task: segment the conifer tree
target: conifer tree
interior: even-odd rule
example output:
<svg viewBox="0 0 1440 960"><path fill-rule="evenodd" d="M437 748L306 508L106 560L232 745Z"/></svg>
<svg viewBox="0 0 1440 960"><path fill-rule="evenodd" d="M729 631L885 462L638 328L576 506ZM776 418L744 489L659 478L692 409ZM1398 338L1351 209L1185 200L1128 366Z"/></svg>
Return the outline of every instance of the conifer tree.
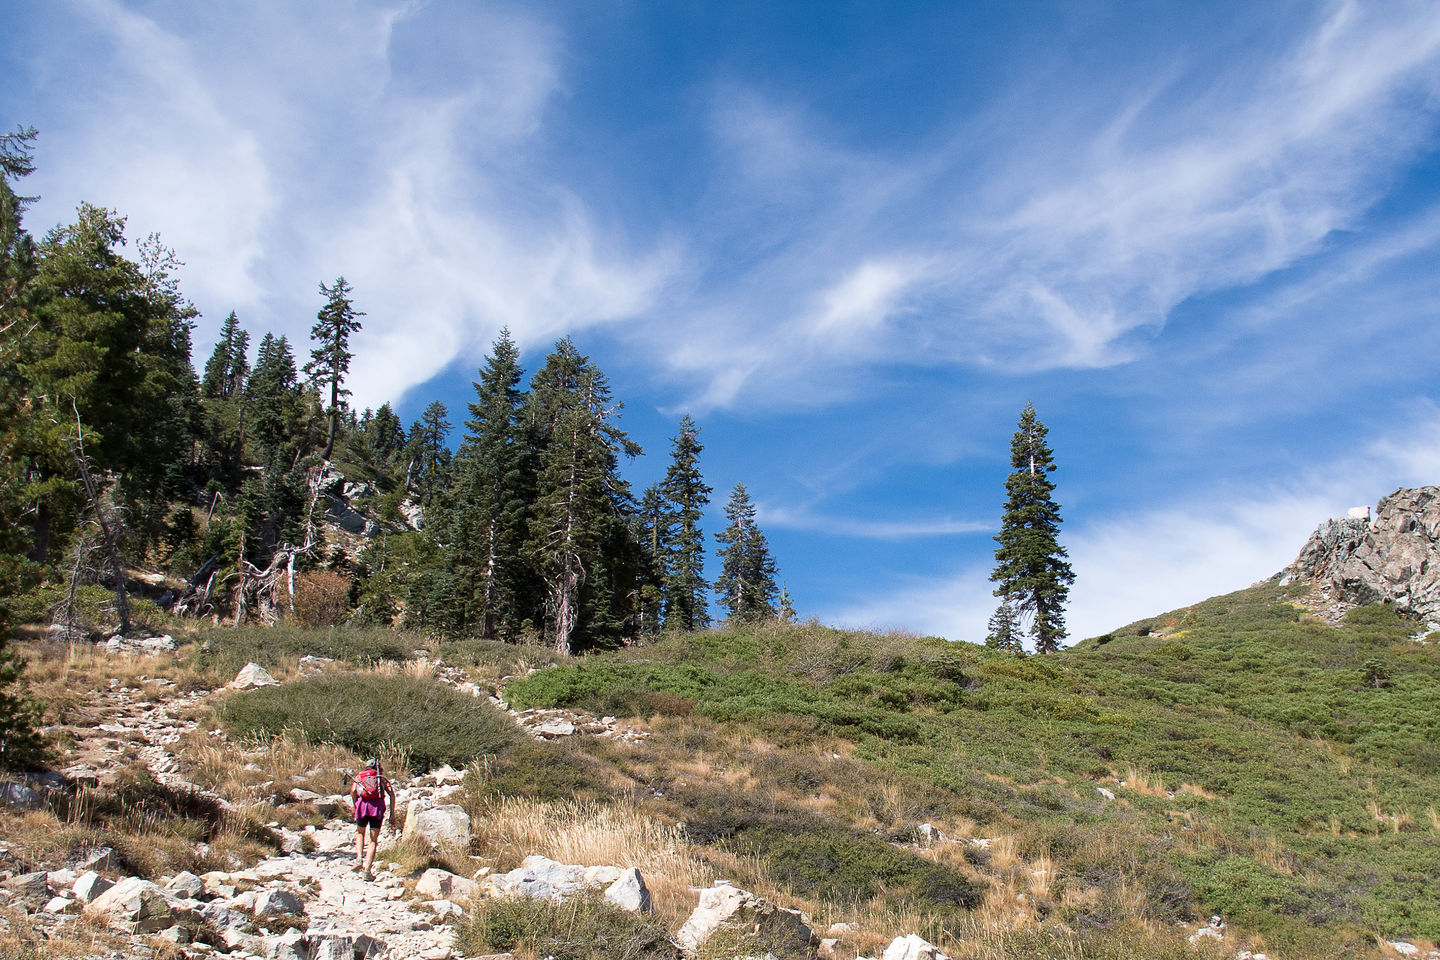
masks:
<svg viewBox="0 0 1440 960"><path fill-rule="evenodd" d="M450 539L450 561L465 608L464 620L487 638L517 639L538 598L522 555L526 539L526 525L534 484L531 450L522 433L521 412L524 398L518 348L507 330L503 328L473 385L477 396L470 404L457 466L453 532Z"/></svg>
<svg viewBox="0 0 1440 960"><path fill-rule="evenodd" d="M658 484L653 484L643 492L636 517L636 536L643 564L642 581L638 588L639 596L638 613L640 634L656 635L661 628L663 608L663 569L670 542L670 525L668 508Z"/></svg>
<svg viewBox="0 0 1440 960"><path fill-rule="evenodd" d="M410 480L411 486L418 491L420 502L427 507L433 501L435 493L446 481L446 468L450 461L450 454L446 441L452 426L448 419L448 409L444 403L437 400L427 405L419 420L412 424L409 448L412 458Z"/></svg>
<svg viewBox="0 0 1440 960"><path fill-rule="evenodd" d="M599 592L615 582L604 576L607 560L614 557L614 539L629 530L628 512L633 509L628 486L618 475L618 455L639 456L640 448L614 423L622 405L612 400L606 378L565 338L560 341L532 382L527 414L539 442L537 486L526 551L545 584L554 649L566 655L589 639L581 614L587 610L614 610L614 596L586 597L582 592L587 587Z"/></svg>
<svg viewBox="0 0 1440 960"><path fill-rule="evenodd" d="M237 315L233 310L225 320L213 351L205 366L201 384L201 396L209 398L227 398L239 395L243 388L249 369L246 355L249 342L249 334L240 327Z"/></svg>
<svg viewBox="0 0 1440 960"><path fill-rule="evenodd" d="M687 414L681 421L677 435L672 440L672 461L660 486L661 493L668 504L672 526L672 537L665 559L664 594L666 626L688 631L702 629L711 623L706 596L708 585L703 575L704 557L704 538L699 526L712 489L704 483L698 464L699 454L704 450L698 439L699 428Z"/></svg>
<svg viewBox="0 0 1440 960"><path fill-rule="evenodd" d="M358 318L366 315L353 307L352 289L341 275L332 285L320 284L319 289L326 302L317 315L317 323L312 327L311 338L316 345L304 370L314 383L329 390L328 427L326 443L320 458L328 461L334 449L337 426L344 400L351 392L342 386L353 355L349 349L350 337L362 328Z"/></svg>
<svg viewBox="0 0 1440 960"><path fill-rule="evenodd" d="M42 498L55 492L37 485L31 467L46 441L42 432L37 432L31 399L17 373L21 337L29 317L30 286L35 274L33 241L23 227L22 214L27 199L16 195L12 182L33 172L30 145L36 135L34 129L25 128L0 136L0 769L27 769L43 759L43 742L38 734L39 712L24 690L23 663L8 647L11 627L8 602L36 582L37 567L27 559L33 545L29 534L34 525L28 521Z"/></svg>
<svg viewBox="0 0 1440 960"><path fill-rule="evenodd" d="M1052 498L1055 486L1048 475L1056 469L1053 454L1046 442L1048 430L1036 415L1033 404L1027 403L1011 443L1011 471L1005 483L1007 496L995 553L996 565L990 579L998 584L993 593L1032 619L1030 631L1037 653L1058 652L1066 635L1063 610L1074 575L1057 535L1061 521L1059 506Z"/></svg>
<svg viewBox="0 0 1440 960"><path fill-rule="evenodd" d="M729 525L716 538L720 545L721 572L714 585L730 620L735 621L756 621L775 618L776 566L770 554L766 538L756 522L756 510L743 483L737 483L724 510Z"/></svg>
<svg viewBox="0 0 1440 960"><path fill-rule="evenodd" d="M1024 654L1018 611L1008 602L1002 601L988 621L988 627L985 645L990 648L1020 655Z"/></svg>
<svg viewBox="0 0 1440 960"><path fill-rule="evenodd" d="M288 459L294 443L301 414L301 399L295 360L287 339L283 336L278 338L267 332L260 342L255 367L247 385L247 397L252 410L252 435L260 448L262 465L274 470Z"/></svg>

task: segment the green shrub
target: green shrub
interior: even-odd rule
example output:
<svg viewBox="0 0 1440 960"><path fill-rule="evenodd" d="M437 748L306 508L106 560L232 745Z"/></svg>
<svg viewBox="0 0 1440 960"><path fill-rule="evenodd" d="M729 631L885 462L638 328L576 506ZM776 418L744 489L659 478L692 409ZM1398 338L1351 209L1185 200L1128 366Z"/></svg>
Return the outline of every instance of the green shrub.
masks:
<svg viewBox="0 0 1440 960"><path fill-rule="evenodd" d="M425 769L445 763L462 766L518 742L523 736L509 718L487 701L462 694L435 680L373 674L333 673L285 684L236 693L219 706L219 718L233 735L268 739L292 732L313 743L333 743L361 754L375 754L386 748L401 751L415 768Z"/></svg>
<svg viewBox="0 0 1440 960"><path fill-rule="evenodd" d="M507 953L560 960L673 960L675 952L665 928L648 915L628 913L594 895L574 898L560 903L526 898L484 900L476 903L458 927L457 944L466 955Z"/></svg>

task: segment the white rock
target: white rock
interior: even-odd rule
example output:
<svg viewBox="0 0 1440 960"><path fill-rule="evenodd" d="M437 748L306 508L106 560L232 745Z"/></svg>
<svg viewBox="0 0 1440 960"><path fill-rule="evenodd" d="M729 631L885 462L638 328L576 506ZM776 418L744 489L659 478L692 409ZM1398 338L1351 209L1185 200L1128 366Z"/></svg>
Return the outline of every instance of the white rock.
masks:
<svg viewBox="0 0 1440 960"><path fill-rule="evenodd" d="M1115 801L1117 798L1114 792L1104 787L1097 787L1096 790L1103 798L1109 801Z"/></svg>
<svg viewBox="0 0 1440 960"><path fill-rule="evenodd" d="M280 684L268 671L256 663L250 662L238 672L235 678L229 685L230 689L240 690Z"/></svg>
<svg viewBox="0 0 1440 960"><path fill-rule="evenodd" d="M638 869L630 868L621 872L621 876L606 888L604 895L605 900L628 912L648 912L651 908L651 896Z"/></svg>
<svg viewBox="0 0 1440 960"><path fill-rule="evenodd" d="M75 882L72 888L73 895L83 903L89 903L114 886L113 882L101 876L96 872L92 870L81 875Z"/></svg>
<svg viewBox="0 0 1440 960"><path fill-rule="evenodd" d="M760 945L777 953L808 953L813 935L807 918L798 911L782 908L724 881L716 886L701 891L698 906L676 936L675 942L686 955L695 956L703 945L719 930L727 929L757 940Z"/></svg>
<svg viewBox="0 0 1440 960"><path fill-rule="evenodd" d="M279 936L266 939L266 960L309 960L309 948L304 934L297 930L292 929Z"/></svg>
<svg viewBox="0 0 1440 960"><path fill-rule="evenodd" d="M131 925L135 932L154 932L168 928L189 914L173 896L152 883L135 877L130 877L119 882L89 903L85 909L88 913Z"/></svg>
<svg viewBox="0 0 1440 960"><path fill-rule="evenodd" d="M413 801L410 806L403 832L403 840L417 839L438 847L468 848L471 837L471 825L469 815L459 805L446 805L423 809L416 807L421 801Z"/></svg>
<svg viewBox="0 0 1440 960"><path fill-rule="evenodd" d="M917 835L922 845L929 845L945 841L946 837L940 829L929 823L923 823L917 829Z"/></svg>
<svg viewBox="0 0 1440 960"><path fill-rule="evenodd" d="M1415 945L1405 941L1391 941L1387 943L1393 950L1405 957L1411 957L1419 954L1419 948Z"/></svg>
<svg viewBox="0 0 1440 960"><path fill-rule="evenodd" d="M430 899L447 899L468 900L473 898L479 890L479 885L474 881L437 868L433 868L425 871L417 882L415 889L417 895Z"/></svg>
<svg viewBox="0 0 1440 960"><path fill-rule="evenodd" d="M171 636L128 638L117 634L109 639L106 644L106 652L113 653L151 655L174 651L177 647L176 641Z"/></svg>
<svg viewBox="0 0 1440 960"><path fill-rule="evenodd" d="M534 734L543 737L567 737L575 734L577 729L575 724L567 720L551 719L531 729Z"/></svg>
<svg viewBox="0 0 1440 960"><path fill-rule="evenodd" d="M950 960L947 954L917 935L911 934L895 938L882 954L881 960Z"/></svg>
<svg viewBox="0 0 1440 960"><path fill-rule="evenodd" d="M67 868L54 871L49 871L46 875L48 884L52 889L59 890L72 886L76 880L78 875L75 871Z"/></svg>
<svg viewBox="0 0 1440 960"><path fill-rule="evenodd" d="M49 914L62 914L71 912L77 906L77 900L69 897L61 896L56 896L46 903L42 910Z"/></svg>
<svg viewBox="0 0 1440 960"><path fill-rule="evenodd" d="M1188 937L1188 942L1192 944L1196 944L1205 939L1212 939L1219 941L1224 939L1223 933L1220 929L1210 926L1200 928Z"/></svg>
<svg viewBox="0 0 1440 960"><path fill-rule="evenodd" d="M192 873L186 871L177 875L166 882L165 889L187 899L197 899L205 893L205 886L202 880Z"/></svg>

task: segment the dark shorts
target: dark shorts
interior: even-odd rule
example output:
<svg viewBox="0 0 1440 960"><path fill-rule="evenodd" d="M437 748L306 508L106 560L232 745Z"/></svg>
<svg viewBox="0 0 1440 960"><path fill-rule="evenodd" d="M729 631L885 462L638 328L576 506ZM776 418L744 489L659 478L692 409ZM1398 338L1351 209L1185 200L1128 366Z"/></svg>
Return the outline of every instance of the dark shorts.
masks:
<svg viewBox="0 0 1440 960"><path fill-rule="evenodd" d="M357 818L357 826L361 828L369 827L376 830L381 828L383 820L383 814L379 814L372 816L364 816Z"/></svg>

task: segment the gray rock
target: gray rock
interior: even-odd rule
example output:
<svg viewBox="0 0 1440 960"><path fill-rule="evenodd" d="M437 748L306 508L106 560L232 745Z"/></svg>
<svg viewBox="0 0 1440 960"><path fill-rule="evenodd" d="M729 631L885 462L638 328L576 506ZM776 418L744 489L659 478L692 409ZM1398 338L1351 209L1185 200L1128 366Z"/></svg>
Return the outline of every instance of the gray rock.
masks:
<svg viewBox="0 0 1440 960"><path fill-rule="evenodd" d="M620 883L612 902L635 903L634 909L644 909L637 904L648 903L649 895L637 871L605 866L591 867L561 864L542 856L532 855L524 860L519 868L508 873L486 877L481 883L483 890L494 897L522 897L560 901L588 890L606 890L608 899L609 889Z"/></svg>
<svg viewBox="0 0 1440 960"><path fill-rule="evenodd" d="M268 960L310 960L309 947L305 935L297 930L292 929L277 937L265 938L266 951L265 955Z"/></svg>
<svg viewBox="0 0 1440 960"><path fill-rule="evenodd" d="M72 889L74 896L83 903L88 904L114 886L113 882L103 877L93 870L90 870L80 876L75 882Z"/></svg>
<svg viewBox="0 0 1440 960"><path fill-rule="evenodd" d="M282 888L261 890L255 897L253 910L256 917L303 913L304 908L302 897L291 890Z"/></svg>
<svg viewBox="0 0 1440 960"><path fill-rule="evenodd" d="M48 881L48 874L43 871L37 871L16 876L4 881L0 886L15 896L38 901L48 900L52 893Z"/></svg>
<svg viewBox="0 0 1440 960"><path fill-rule="evenodd" d="M747 947L782 954L808 954L814 936L807 917L799 911L782 908L749 892L724 882L700 892L699 904L676 936L675 942L687 956L696 956L707 941L719 931L726 930L738 935Z"/></svg>
<svg viewBox="0 0 1440 960"><path fill-rule="evenodd" d="M1357 517L1328 520L1319 527L1297 557L1280 575L1282 585L1297 581L1313 583L1320 598L1320 614L1334 620L1354 606L1386 602L1394 604L1399 609L1426 621L1432 629L1440 628L1440 486L1397 490L1378 503L1373 520Z"/></svg>
<svg viewBox="0 0 1440 960"><path fill-rule="evenodd" d="M73 911L77 905L77 901L72 898L64 896L57 896L49 900L42 909L44 913L55 915L69 913Z"/></svg>
<svg viewBox="0 0 1440 960"><path fill-rule="evenodd" d="M0 781L0 805L29 810L36 810L44 807L44 801L41 795L27 784L14 781Z"/></svg>
<svg viewBox="0 0 1440 960"><path fill-rule="evenodd" d="M309 951L309 960L354 960L354 938L338 934L328 933L326 934L309 934L306 938Z"/></svg>

